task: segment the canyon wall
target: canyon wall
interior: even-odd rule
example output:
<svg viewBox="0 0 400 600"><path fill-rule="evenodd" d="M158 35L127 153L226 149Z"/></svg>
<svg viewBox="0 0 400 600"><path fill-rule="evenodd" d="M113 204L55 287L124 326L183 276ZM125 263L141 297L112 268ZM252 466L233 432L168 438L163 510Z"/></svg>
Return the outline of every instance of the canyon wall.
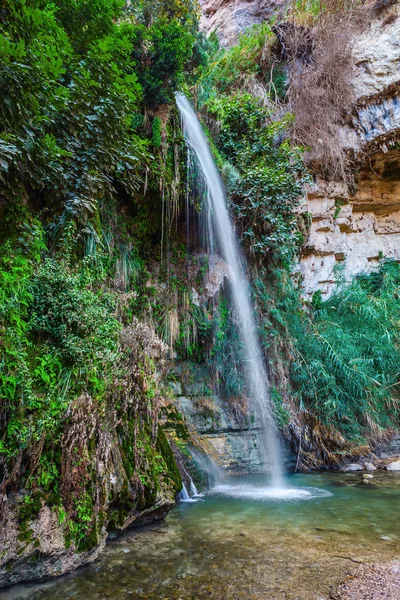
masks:
<svg viewBox="0 0 400 600"><path fill-rule="evenodd" d="M354 102L351 113L347 115L341 133L344 147L353 158L357 186L351 190L342 182L326 181L315 175L314 183L307 188L300 211L308 214L309 233L298 266L306 299L319 289L326 299L338 283L338 270L347 281L358 273L372 271L382 256L400 261L400 7L398 4L375 14L370 24L353 40L351 80ZM223 44L229 45L235 42L239 33L252 24L263 21L284 5L280 2L208 0L202 3L202 28L208 32L215 31Z"/></svg>
<svg viewBox="0 0 400 600"><path fill-rule="evenodd" d="M352 113L349 117L349 125L343 128L344 145L353 156L359 170L356 180L356 189L352 194L345 184L338 182L328 182L318 179L307 191L302 210L310 214L311 223L308 241L304 248L299 267L302 275L305 295L309 296L319 289L327 298L336 285L337 277L336 270L341 264L344 277L348 280L358 273L372 271L382 256L400 261L400 7L396 6L373 21L366 31L354 39L353 54L354 62L351 83L355 100Z"/></svg>
<svg viewBox="0 0 400 600"><path fill-rule="evenodd" d="M215 377L205 369L204 365L196 366L192 363L181 362L173 366L176 377L168 386L173 397L173 401L176 408L182 416L191 438L197 448L212 459L219 467L223 473L233 474L256 473L268 469L269 465L263 462L263 442L262 438L265 434L265 430L254 412L239 403L237 398L232 397L224 398L218 392L218 388L215 384ZM294 463L294 457L286 449L284 459L287 467L292 467Z"/></svg>
<svg viewBox="0 0 400 600"><path fill-rule="evenodd" d="M233 44L238 40L238 35L248 27L268 19L282 7L286 4L286 0L200 0L201 12L200 29L208 33L215 32L222 46L228 46Z"/></svg>

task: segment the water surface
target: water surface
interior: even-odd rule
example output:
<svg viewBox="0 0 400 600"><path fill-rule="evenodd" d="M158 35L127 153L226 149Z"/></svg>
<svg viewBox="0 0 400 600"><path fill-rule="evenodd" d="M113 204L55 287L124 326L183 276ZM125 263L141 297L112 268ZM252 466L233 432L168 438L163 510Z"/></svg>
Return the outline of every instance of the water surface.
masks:
<svg viewBox="0 0 400 600"><path fill-rule="evenodd" d="M3 596L7 600L24 597L34 600L72 599L93 600L108 599L229 600L233 599L292 600L317 600L328 599L330 591L362 562L386 562L400 556L400 524L398 516L400 493L400 474L374 473L373 485L361 485L362 474L327 474L293 475L288 480L288 487L297 493L287 494L285 499L256 491L265 488L265 482L253 476L229 481L230 490L221 488L195 503L182 503L170 513L166 521L140 530L132 530L108 545L97 561L72 574L45 584L18 586Z"/></svg>

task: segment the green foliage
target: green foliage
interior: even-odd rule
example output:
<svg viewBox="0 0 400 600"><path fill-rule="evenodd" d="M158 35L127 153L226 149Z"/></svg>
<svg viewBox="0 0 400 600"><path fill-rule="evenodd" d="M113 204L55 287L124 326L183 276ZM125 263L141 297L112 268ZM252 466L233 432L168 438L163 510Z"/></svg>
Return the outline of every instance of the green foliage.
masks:
<svg viewBox="0 0 400 600"><path fill-rule="evenodd" d="M243 237L253 253L261 255L265 262L288 265L296 252L298 244L297 235L294 231L296 223L294 209L302 192L302 186L306 178L299 150L291 146L290 141L283 138L287 121L271 121L269 113L254 96L239 93L232 96L222 96L210 106L209 110L219 122L218 144L222 153L238 172L240 176L231 195L235 213L242 225Z"/></svg>
<svg viewBox="0 0 400 600"><path fill-rule="evenodd" d="M103 291L93 289L92 275L88 270L77 271L68 267L63 261L48 258L40 266L32 280L31 288L33 297L32 308L33 313L30 323L30 330L33 336L58 348L60 358L65 366L73 365L80 373L81 378L88 378L95 368L96 360L102 359L105 371L114 360L120 326L112 315L115 310L114 298Z"/></svg>
<svg viewBox="0 0 400 600"><path fill-rule="evenodd" d="M152 128L152 145L155 149L159 149L161 146L162 141L161 130L161 120L159 117L155 117L153 121Z"/></svg>
<svg viewBox="0 0 400 600"><path fill-rule="evenodd" d="M148 105L162 104L172 100L171 92L168 88L176 89L180 81L186 63L191 54L194 41L194 37L180 22L159 19L149 28L143 31L142 43L146 48L146 61L143 67L138 63L137 68L139 79L143 87L145 100Z"/></svg>
<svg viewBox="0 0 400 600"><path fill-rule="evenodd" d="M244 360L245 353L241 339L235 322L234 313L228 303L227 298L223 297L219 301L217 310L215 311L213 323L213 343L209 363L212 369L217 375L221 393L227 397L236 398L245 394L245 378L244 371L245 367Z"/></svg>
<svg viewBox="0 0 400 600"><path fill-rule="evenodd" d="M31 396L31 384L29 376L28 357L29 343L28 339L29 321L29 307L32 301L32 294L30 288L30 281L41 252L44 248L41 226L39 222L28 217L18 232L19 236L17 250L10 239L0 247L0 330L2 342L0 346L0 390L3 418L16 408L15 403L16 397ZM13 210L11 214L14 218L19 211ZM0 444L4 447L4 440Z"/></svg>
<svg viewBox="0 0 400 600"><path fill-rule="evenodd" d="M168 107L157 115L158 104L170 102L187 69L196 67L191 58L198 15L191 0L135 2L128 9L122 0L9 0L0 10L0 85L4 91L0 109L0 479L6 490L22 488L28 490L18 518L23 543L35 541L30 524L44 503L56 510L68 543L74 543L81 552L95 546L107 517L110 490L108 480L99 481L96 468L105 435L119 433L126 473L120 511L152 507L161 488L173 490L180 488L180 478L166 439L156 435L158 402L154 365L146 364L144 347L133 356L134 338L128 348L122 347L121 326L129 329L137 314L148 306L147 271L143 266L160 227L161 197L179 196L179 136L176 115L165 125Z"/></svg>
<svg viewBox="0 0 400 600"><path fill-rule="evenodd" d="M57 20L65 30L71 42L78 53L83 54L89 49L92 43L101 38L110 34L113 29L113 20L121 16L121 10L124 5L124 0L57 0L56 5L57 9L55 14Z"/></svg>
<svg viewBox="0 0 400 600"><path fill-rule="evenodd" d="M289 15L297 24L305 26L313 26L317 21L322 19L328 15L335 15L337 19L339 15L345 15L350 12L356 10L364 4L363 0L295 0L290 7Z"/></svg>
<svg viewBox="0 0 400 600"><path fill-rule="evenodd" d="M217 100L219 96L241 90L246 90L250 83L259 80L265 85L269 84L271 66L272 62L272 51L277 39L269 23L265 22L246 29L239 38L238 43L227 50L218 48L217 40L213 37L207 46L203 45L203 53L208 55L208 59L203 58L204 68L199 71L199 80L197 84L197 94L200 105Z"/></svg>
<svg viewBox="0 0 400 600"><path fill-rule="evenodd" d="M149 158L147 151L149 132L144 128L138 133L137 111L143 111L143 100L149 107L170 101L191 57L194 36L187 27L188 22L195 24L190 2L177 2L173 12L160 4L159 12L153 7L151 21L147 21L135 5L135 18L123 12L121 0L60 0L55 3L37 0L31 2L11 0L3 11L0 44L0 83L5 92L0 108L0 194L9 200L20 198L23 193L47 209L47 231L57 241L61 231L72 217L84 233L95 221L101 199L114 195L116 184L128 194L135 197ZM159 147L160 137L158 128L152 141Z"/></svg>
<svg viewBox="0 0 400 600"><path fill-rule="evenodd" d="M87 270L79 265L73 268L69 267L65 261L48 258L38 265L39 251L44 248L41 235L41 228L35 220L29 227L23 223L18 243L12 247L9 240L0 249L0 329L3 333L3 343L0 350L0 392L2 400L2 413L8 425L1 439L3 453L9 457L15 456L33 440L37 440L48 431L57 431L63 414L71 398L85 390L100 399L112 377L112 368L115 363L120 327L114 316L115 306L112 297L93 285L93 280Z"/></svg>
<svg viewBox="0 0 400 600"><path fill-rule="evenodd" d="M161 463L162 468L161 473L163 473L173 481L176 492L180 491L182 487L182 481L180 473L178 469L170 446L166 437L165 433L160 426L157 433L157 449L159 454L162 458L164 465Z"/></svg>
<svg viewBox="0 0 400 600"><path fill-rule="evenodd" d="M377 271L369 275L360 275L349 285L342 287L327 301L323 301L320 294L314 294L312 305L306 310L302 305L298 290L294 288L290 279L281 272L277 274L273 282L273 291L268 291L264 283L257 281L258 297L264 311L264 326L267 332L266 343L270 348L276 335L290 350L291 359L290 376L293 394L300 411L307 411L324 424L339 429L348 440L359 442L376 434L376 430L396 427L399 419L399 393L400 327L398 318L400 306L400 266L393 261L383 261Z"/></svg>
<svg viewBox="0 0 400 600"><path fill-rule="evenodd" d="M275 416L276 421L279 428L283 429L289 425L291 416L289 412L284 403L282 395L279 392L276 387L271 387L270 393L274 408Z"/></svg>
<svg viewBox="0 0 400 600"><path fill-rule="evenodd" d="M112 179L118 179L127 190L135 191L139 183L139 167L146 158L145 143L136 136L131 125L131 115L141 102L141 90L131 66L129 38L124 29L113 23L114 9L101 15L102 25L93 29L81 21L79 3L64 2L58 12L54 4L36 1L31 3L11 1L4 12L2 32L0 82L6 93L0 109L2 158L0 174L1 192L8 199L17 198L24 193L40 196L40 203L62 217L61 224L70 216L82 224L93 216L100 198L113 192ZM73 51L67 33L58 20L67 21L77 35L91 35L90 44L86 43L83 55ZM79 23L66 16L70 4L75 6ZM81 2L94 18L91 3ZM104 0L96 4L115 7L115 3Z"/></svg>

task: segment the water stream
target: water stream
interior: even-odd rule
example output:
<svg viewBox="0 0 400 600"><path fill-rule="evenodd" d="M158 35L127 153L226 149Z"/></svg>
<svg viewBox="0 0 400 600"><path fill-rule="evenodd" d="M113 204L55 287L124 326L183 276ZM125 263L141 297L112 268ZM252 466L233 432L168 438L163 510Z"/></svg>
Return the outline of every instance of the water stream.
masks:
<svg viewBox="0 0 400 600"><path fill-rule="evenodd" d="M268 487L266 477L235 478L228 483L239 491L236 498L217 489L206 494L202 500L194 503L179 503L165 521L139 530L128 530L124 536L110 543L96 561L72 574L46 583L21 585L3 592L2 600L107 600L327 600L337 584L356 571L361 563L388 562L400 556L400 521L397 514L400 501L400 475L376 472L372 483L364 486L361 474L325 473L287 476L289 489L298 490L297 498L257 498L257 491Z"/></svg>
<svg viewBox="0 0 400 600"><path fill-rule="evenodd" d="M189 151L195 155L206 184L209 210L212 215L223 257L228 266L230 282L240 326L240 331L247 358L246 369L249 394L264 432L262 439L263 462L270 466L272 487L278 489L284 488L284 482L278 437L274 420L270 397L269 383L256 326L251 302L249 285L246 273L244 258L238 244L228 211L222 182L213 160L208 143L196 114L185 96L177 93L176 100L181 115L183 129L188 145Z"/></svg>

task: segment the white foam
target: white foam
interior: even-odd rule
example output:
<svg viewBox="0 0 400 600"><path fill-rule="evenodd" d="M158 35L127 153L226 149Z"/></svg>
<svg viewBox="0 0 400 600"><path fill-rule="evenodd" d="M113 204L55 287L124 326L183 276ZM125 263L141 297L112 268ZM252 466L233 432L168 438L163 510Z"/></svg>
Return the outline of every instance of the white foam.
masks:
<svg viewBox="0 0 400 600"><path fill-rule="evenodd" d="M309 500L315 498L319 498L332 496L331 492L317 488L300 487L298 488L283 488L259 487L244 484L240 485L233 485L223 484L212 488L209 493L212 494L227 496L235 498L242 498L252 500L267 500L280 501Z"/></svg>

